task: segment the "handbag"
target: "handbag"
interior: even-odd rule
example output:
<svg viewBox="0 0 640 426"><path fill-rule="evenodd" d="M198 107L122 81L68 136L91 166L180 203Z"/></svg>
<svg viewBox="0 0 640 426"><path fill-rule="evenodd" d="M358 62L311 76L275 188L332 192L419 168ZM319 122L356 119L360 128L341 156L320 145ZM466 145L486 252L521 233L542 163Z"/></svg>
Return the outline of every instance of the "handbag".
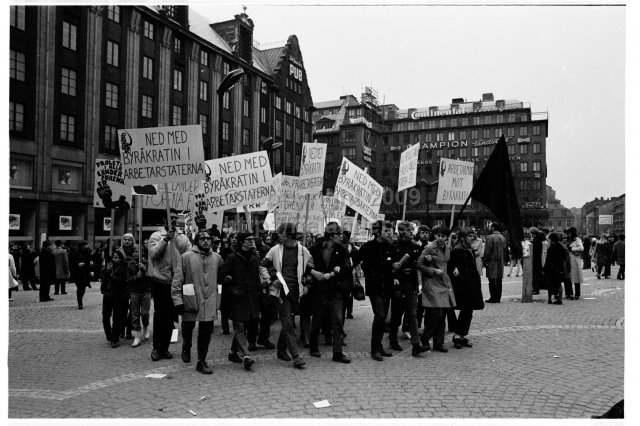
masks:
<svg viewBox="0 0 640 426"><path fill-rule="evenodd" d="M182 288L182 298L185 310L187 312L193 313L198 312L198 304L197 297L195 293L194 284L184 284Z"/></svg>
<svg viewBox="0 0 640 426"><path fill-rule="evenodd" d="M355 284L352 290L352 294L354 299L358 301L362 301L365 300L365 292L364 288L360 282L359 279L356 279Z"/></svg>

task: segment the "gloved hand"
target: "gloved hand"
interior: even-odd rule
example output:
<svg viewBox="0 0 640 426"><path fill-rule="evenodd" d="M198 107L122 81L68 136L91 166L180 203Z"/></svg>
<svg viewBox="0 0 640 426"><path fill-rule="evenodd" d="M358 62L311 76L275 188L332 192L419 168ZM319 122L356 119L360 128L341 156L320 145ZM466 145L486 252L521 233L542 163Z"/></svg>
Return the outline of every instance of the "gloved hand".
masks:
<svg viewBox="0 0 640 426"><path fill-rule="evenodd" d="M175 305L174 308L175 313L182 316L183 315L185 314L185 309L184 304L178 304L180 305Z"/></svg>

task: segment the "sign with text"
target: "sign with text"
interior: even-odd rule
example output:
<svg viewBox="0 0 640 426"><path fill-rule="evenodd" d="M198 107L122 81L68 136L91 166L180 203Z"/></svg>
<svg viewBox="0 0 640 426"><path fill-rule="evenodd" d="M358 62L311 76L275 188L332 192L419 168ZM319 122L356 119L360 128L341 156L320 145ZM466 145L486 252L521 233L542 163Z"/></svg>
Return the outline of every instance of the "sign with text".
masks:
<svg viewBox="0 0 640 426"><path fill-rule="evenodd" d="M440 162L438 188L437 193L436 204L444 204L463 205L472 189L473 185L473 179L474 163L451 159L441 158Z"/></svg>
<svg viewBox="0 0 640 426"><path fill-rule="evenodd" d="M604 215L604 214L598 216L598 223L601 225L612 225L613 223L613 215Z"/></svg>
<svg viewBox="0 0 640 426"><path fill-rule="evenodd" d="M123 166L121 160L107 159L95 159L95 166L94 193L94 207L103 207L109 209L113 208L126 209L130 208L132 197L132 189L130 185L125 184L123 176Z"/></svg>
<svg viewBox="0 0 640 426"><path fill-rule="evenodd" d="M202 201L207 205L207 211L211 212L260 203L267 202L272 190L271 185L272 175L266 150L258 152L205 161L206 178L202 183Z"/></svg>
<svg viewBox="0 0 640 426"><path fill-rule="evenodd" d="M196 210L196 195L201 191L202 181L188 181L186 182L173 182L168 184L169 191L170 207L180 211L192 211ZM158 185L156 194L152 195L145 195L142 197L143 203L143 208L148 209L166 209L166 197L164 185Z"/></svg>
<svg viewBox="0 0 640 426"><path fill-rule="evenodd" d="M118 130L124 181L129 185L141 185L158 183L181 182L204 179L205 175L204 164L204 154L202 136L202 129L200 125L190 125L186 126L177 126Z"/></svg>
<svg viewBox="0 0 640 426"><path fill-rule="evenodd" d="M268 207L268 212L273 212L280 204L281 193L282 187L282 172L281 172L273 176L271 183L271 190L267 205Z"/></svg>
<svg viewBox="0 0 640 426"><path fill-rule="evenodd" d="M334 197L352 208L357 212L370 221L375 221L380 208L383 192L382 186L357 166L344 157L342 163L334 192Z"/></svg>
<svg viewBox="0 0 640 426"><path fill-rule="evenodd" d="M322 210L326 221L328 222L329 220L336 219L341 220L344 216L346 212L346 204L332 196L322 196Z"/></svg>
<svg viewBox="0 0 640 426"><path fill-rule="evenodd" d="M327 144L303 142L301 166L299 174L299 181L298 190L300 194L313 194L322 192Z"/></svg>
<svg viewBox="0 0 640 426"><path fill-rule="evenodd" d="M416 143L401 153L400 158L398 186L398 192L408 189L416 185L417 167L420 148L420 144Z"/></svg>

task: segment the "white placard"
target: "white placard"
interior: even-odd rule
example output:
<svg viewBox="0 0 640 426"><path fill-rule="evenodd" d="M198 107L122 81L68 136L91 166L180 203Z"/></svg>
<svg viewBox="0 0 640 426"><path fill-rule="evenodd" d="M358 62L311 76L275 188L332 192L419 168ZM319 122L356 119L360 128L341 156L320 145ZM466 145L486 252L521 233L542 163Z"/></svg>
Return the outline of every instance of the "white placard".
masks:
<svg viewBox="0 0 640 426"><path fill-rule="evenodd" d="M398 192L408 189L416 185L417 167L420 148L420 144L416 143L401 153L400 160L398 183Z"/></svg>
<svg viewBox="0 0 640 426"><path fill-rule="evenodd" d="M440 163L438 188L437 193L436 204L444 204L463 205L467 199L473 187L473 179L474 163L451 159L441 158Z"/></svg>
<svg viewBox="0 0 640 426"><path fill-rule="evenodd" d="M132 186L125 184L123 176L123 169L122 162L117 159L95 159L94 199L94 207L129 209L131 204L132 196Z"/></svg>
<svg viewBox="0 0 640 426"><path fill-rule="evenodd" d="M327 144L304 142L302 150L301 166L299 174L299 194L314 194L322 192Z"/></svg>
<svg viewBox="0 0 640 426"><path fill-rule="evenodd" d="M364 217L371 221L375 221L380 208L383 192L382 186L357 166L344 157L342 163L334 192L334 197L348 205Z"/></svg>
<svg viewBox="0 0 640 426"><path fill-rule="evenodd" d="M206 161L207 177L203 184L200 192L203 196L201 201L205 203L208 212L221 211L231 208L240 207L256 203L267 202L272 191L271 182L273 178L266 150L260 152L245 154Z"/></svg>
<svg viewBox="0 0 640 426"><path fill-rule="evenodd" d="M603 225L612 225L613 223L613 215L599 215L598 218L598 224Z"/></svg>
<svg viewBox="0 0 640 426"><path fill-rule="evenodd" d="M202 181L187 181L185 182L172 182L168 184L170 196L170 207L180 211L194 211L196 208L197 194L201 191ZM158 185L156 195L145 195L142 197L143 203L143 208L148 209L166 209L166 198L164 185Z"/></svg>
<svg viewBox="0 0 640 426"><path fill-rule="evenodd" d="M331 219L337 219L341 221L344 216L346 212L346 204L332 196L322 196L322 211L327 222Z"/></svg>
<svg viewBox="0 0 640 426"><path fill-rule="evenodd" d="M204 179L205 175L204 164L204 154L202 136L202 129L200 125L190 125L186 126L176 126L118 130L118 136L120 142L124 181L128 186L174 182L181 182Z"/></svg>
<svg viewBox="0 0 640 426"><path fill-rule="evenodd" d="M268 204L268 211L271 212L277 208L280 204L281 191L282 187L282 173L280 172L273 177L271 185L272 185L272 191L269 197Z"/></svg>

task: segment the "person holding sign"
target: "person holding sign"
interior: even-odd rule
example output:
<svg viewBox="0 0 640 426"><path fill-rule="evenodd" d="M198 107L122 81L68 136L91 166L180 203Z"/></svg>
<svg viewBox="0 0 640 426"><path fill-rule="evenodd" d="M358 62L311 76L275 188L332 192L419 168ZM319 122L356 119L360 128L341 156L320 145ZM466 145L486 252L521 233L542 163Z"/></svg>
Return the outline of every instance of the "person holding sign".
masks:
<svg viewBox="0 0 640 426"><path fill-rule="evenodd" d="M300 297L308 292L308 287L305 285L310 272L313 267L313 261L309 251L296 240L297 228L295 224L288 222L280 224L277 231L279 235L278 244L271 248L261 262L260 273L263 285L268 286L270 295L276 299L275 305L281 322L281 332L277 342L277 357L282 360L289 361L293 358L294 367L300 369L304 368L305 363L300 356L296 343L296 335L293 325L293 315L297 310ZM287 354L287 348L291 355Z"/></svg>
<svg viewBox="0 0 640 426"><path fill-rule="evenodd" d="M173 355L168 350L173 329L174 305L171 294L171 287L173 279L173 273L176 269L180 256L192 247L186 236L176 230L178 215L174 208L170 216L171 228L166 225L164 230L154 232L149 239L149 250L148 273L151 283L151 292L154 303L153 349L151 355L152 361L157 361L161 358L172 359Z"/></svg>

